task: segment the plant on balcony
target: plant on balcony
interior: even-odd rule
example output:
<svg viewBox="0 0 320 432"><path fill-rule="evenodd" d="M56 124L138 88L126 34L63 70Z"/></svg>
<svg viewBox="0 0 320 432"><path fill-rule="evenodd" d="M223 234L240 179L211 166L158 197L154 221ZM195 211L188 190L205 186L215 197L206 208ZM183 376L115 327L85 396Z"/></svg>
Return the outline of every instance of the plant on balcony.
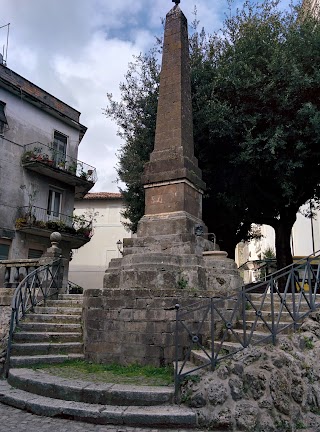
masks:
<svg viewBox="0 0 320 432"><path fill-rule="evenodd" d="M51 220L46 223L48 229L51 229L55 231L60 231L64 232L65 228L66 228L66 224L62 221L58 220Z"/></svg>
<svg viewBox="0 0 320 432"><path fill-rule="evenodd" d="M36 227L44 229L48 227L47 226L46 222L39 220L35 220L37 221L34 221L33 225Z"/></svg>
<svg viewBox="0 0 320 432"><path fill-rule="evenodd" d="M40 156L43 158L39 159L39 160L43 161L42 162L51 166L54 164L54 160L48 157L50 156L48 154L44 154Z"/></svg>
<svg viewBox="0 0 320 432"><path fill-rule="evenodd" d="M15 227L16 229L20 229L26 227L28 225L27 218L25 217L19 217L21 218L17 218L15 222Z"/></svg>
<svg viewBox="0 0 320 432"><path fill-rule="evenodd" d="M57 165L58 167L59 168L65 170L66 166L66 162L64 161L59 161Z"/></svg>
<svg viewBox="0 0 320 432"><path fill-rule="evenodd" d="M72 162L68 167L68 172L70 172L70 173L75 175L77 171L77 164L76 162Z"/></svg>
<svg viewBox="0 0 320 432"><path fill-rule="evenodd" d="M84 227L80 228L76 231L78 236L79 235L80 235L86 238L91 238L92 236L93 235L91 226L87 226L89 227Z"/></svg>
<svg viewBox="0 0 320 432"><path fill-rule="evenodd" d="M66 225L64 229L64 232L69 234L76 235L77 233L76 229L72 226Z"/></svg>

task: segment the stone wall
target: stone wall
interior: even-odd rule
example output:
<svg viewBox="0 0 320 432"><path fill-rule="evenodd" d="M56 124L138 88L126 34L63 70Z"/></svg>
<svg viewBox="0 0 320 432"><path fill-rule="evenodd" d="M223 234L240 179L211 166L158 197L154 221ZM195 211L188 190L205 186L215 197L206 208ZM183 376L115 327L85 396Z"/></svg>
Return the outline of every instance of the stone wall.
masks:
<svg viewBox="0 0 320 432"><path fill-rule="evenodd" d="M198 376L194 376L185 381L182 389L181 400L197 412L199 420L199 425L212 430L226 430L236 432L243 431L250 432L291 432L302 429L315 432L320 430L320 312L310 314L301 327L299 332L289 336L279 335L277 346L269 345L262 347L248 347L220 365L214 372L200 371Z"/></svg>
<svg viewBox="0 0 320 432"><path fill-rule="evenodd" d="M2 373L3 367L5 360L7 344L7 341L9 333L11 312L11 302L14 291L14 289L10 288L0 288L0 376Z"/></svg>
<svg viewBox="0 0 320 432"><path fill-rule="evenodd" d="M88 360L95 362L129 364L135 363L159 366L172 364L175 357L175 330L176 320L175 304L179 303L183 304L184 308L196 302L206 301L214 294L210 292L202 292L201 296L197 293L192 292L186 288L181 287L181 289L171 290L159 290L155 292L149 289L114 289L86 290L84 294L84 331L85 355ZM201 329L202 339L210 337L210 324L206 321ZM184 332L184 340L179 339L179 345L181 350L188 346L190 341L188 334ZM202 312L188 317L197 327L202 318Z"/></svg>

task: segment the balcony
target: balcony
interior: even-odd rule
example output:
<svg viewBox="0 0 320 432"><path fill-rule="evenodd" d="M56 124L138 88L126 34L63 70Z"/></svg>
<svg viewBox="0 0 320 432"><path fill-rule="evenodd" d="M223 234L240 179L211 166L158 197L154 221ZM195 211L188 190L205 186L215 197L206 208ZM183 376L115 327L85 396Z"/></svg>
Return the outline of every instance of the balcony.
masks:
<svg viewBox="0 0 320 432"><path fill-rule="evenodd" d="M25 150L22 156L22 166L30 170L55 179L75 187L75 198L81 198L93 187L97 180L97 174L95 168L54 149L53 145L48 145L38 142L34 142L24 146Z"/></svg>
<svg viewBox="0 0 320 432"><path fill-rule="evenodd" d="M23 232L43 237L49 238L53 231L58 231L61 235L63 240L70 242L72 249L76 249L89 242L92 235L92 221L84 219L84 216L70 216L34 206L19 207L18 217L15 222L15 227L17 231Z"/></svg>

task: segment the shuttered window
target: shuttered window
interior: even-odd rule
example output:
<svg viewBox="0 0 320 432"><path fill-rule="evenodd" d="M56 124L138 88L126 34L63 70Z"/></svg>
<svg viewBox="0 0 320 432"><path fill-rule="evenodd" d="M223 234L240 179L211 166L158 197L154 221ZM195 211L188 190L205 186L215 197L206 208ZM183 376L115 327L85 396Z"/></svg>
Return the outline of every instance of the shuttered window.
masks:
<svg viewBox="0 0 320 432"><path fill-rule="evenodd" d="M5 106L6 104L4 102L0 101L0 133L1 135L4 131L5 125L7 125L8 124L5 113Z"/></svg>
<svg viewBox="0 0 320 432"><path fill-rule="evenodd" d="M4 260L8 259L9 255L9 250L10 246L7 244L1 244L0 242L0 260Z"/></svg>
<svg viewBox="0 0 320 432"><path fill-rule="evenodd" d="M33 249L29 249L28 252L28 259L37 259L41 257L43 253L43 251L41 250Z"/></svg>

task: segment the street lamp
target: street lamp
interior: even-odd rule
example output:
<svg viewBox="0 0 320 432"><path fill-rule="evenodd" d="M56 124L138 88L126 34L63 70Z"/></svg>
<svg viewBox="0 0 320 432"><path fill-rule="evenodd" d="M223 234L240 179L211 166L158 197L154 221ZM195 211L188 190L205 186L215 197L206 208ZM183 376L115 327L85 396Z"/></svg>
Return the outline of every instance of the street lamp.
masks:
<svg viewBox="0 0 320 432"><path fill-rule="evenodd" d="M123 252L122 248L123 242L122 244L121 240L118 240L116 244L117 244L117 247L120 254L123 255Z"/></svg>

